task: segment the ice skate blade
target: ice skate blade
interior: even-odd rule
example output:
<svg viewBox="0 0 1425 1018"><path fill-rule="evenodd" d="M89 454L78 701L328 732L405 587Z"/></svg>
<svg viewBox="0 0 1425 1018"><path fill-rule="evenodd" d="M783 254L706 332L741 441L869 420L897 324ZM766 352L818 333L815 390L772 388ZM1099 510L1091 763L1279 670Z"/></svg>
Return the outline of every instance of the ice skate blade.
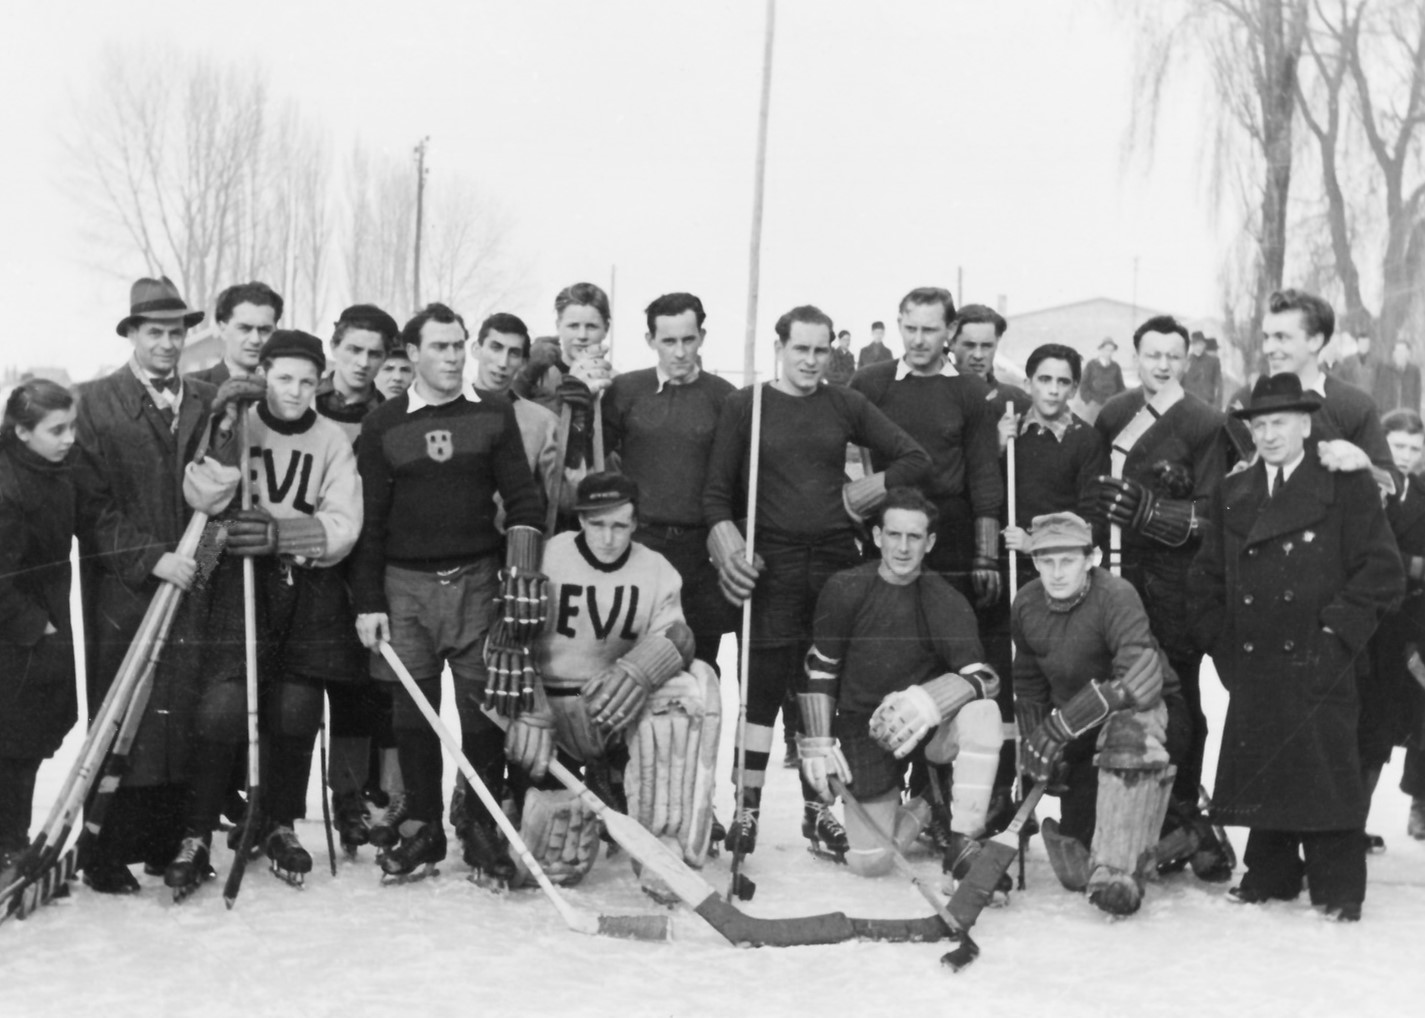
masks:
<svg viewBox="0 0 1425 1018"><path fill-rule="evenodd" d="M808 844L808 852L814 857L841 865L845 865L845 853L833 851L818 841L813 841Z"/></svg>
<svg viewBox="0 0 1425 1018"><path fill-rule="evenodd" d="M476 886L493 893L503 895L509 891L509 882L488 874L480 870L472 870L466 877L467 881Z"/></svg>
<svg viewBox="0 0 1425 1018"><path fill-rule="evenodd" d="M299 890L304 889L305 883L305 874L287 870L281 868L274 862L270 862L269 870L279 880Z"/></svg>
<svg viewBox="0 0 1425 1018"><path fill-rule="evenodd" d="M440 874L435 863L425 863L416 869L404 874L396 874L383 871L381 882L383 886L414 883Z"/></svg>

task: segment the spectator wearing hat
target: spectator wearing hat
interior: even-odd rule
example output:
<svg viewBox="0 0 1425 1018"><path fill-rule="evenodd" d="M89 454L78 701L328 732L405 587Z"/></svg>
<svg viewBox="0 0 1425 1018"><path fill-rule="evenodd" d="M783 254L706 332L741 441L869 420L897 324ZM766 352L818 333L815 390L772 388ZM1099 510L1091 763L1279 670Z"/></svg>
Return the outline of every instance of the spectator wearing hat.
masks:
<svg viewBox="0 0 1425 1018"><path fill-rule="evenodd" d="M1421 368L1413 362L1413 347L1409 339L1399 338L1393 346L1390 362L1379 366L1374 376L1372 393L1377 407L1383 415L1402 408L1420 413L1422 391Z"/></svg>
<svg viewBox="0 0 1425 1018"><path fill-rule="evenodd" d="M1087 420L1092 423L1098 412L1108 400L1126 389L1122 369L1115 359L1118 344L1107 336L1099 345L1096 357L1084 364L1080 393L1088 411Z"/></svg>
<svg viewBox="0 0 1425 1018"><path fill-rule="evenodd" d="M200 692L191 742L191 797L185 819L184 840L166 872L167 885L182 890L203 879L228 778L247 744L243 558L254 559L263 727L261 816L257 841L280 874L296 884L311 868L311 857L295 838L294 823L303 816L315 737L322 719L324 684L354 679L344 573L337 567L355 546L362 520L361 484L351 443L341 427L317 413L312 405L326 362L321 340L300 330L276 330L259 352L265 394L245 411L254 472L252 509L235 508L226 513L224 554L208 585L211 593L204 626L205 648L196 678ZM234 465L240 453L235 440L213 450L215 459Z"/></svg>
<svg viewBox="0 0 1425 1018"><path fill-rule="evenodd" d="M506 398L468 386L464 373L468 335L462 317L444 304L431 304L402 328L401 340L413 362L417 379L407 392L382 404L364 418L357 451L364 496L363 531L350 568L358 634L369 649L387 641L412 673L426 699L439 708L442 670L448 665L453 676L465 752L477 769L495 766L478 754L492 743L480 736L495 724L479 710L482 698L509 710L504 691L489 691L484 645L503 603L502 647L524 647L543 621L546 599L539 567L543 545L541 502L526 459L514 409ZM390 844L377 858L386 875L403 879L429 870L446 855L440 742L405 689L395 689L393 721L409 813L399 844ZM466 844L466 858L494 880L512 876L513 866L497 845L493 818L474 808L484 818L473 827L488 840ZM376 657L372 675L385 682L396 681L387 663ZM495 527L497 493L505 509L505 533Z"/></svg>
<svg viewBox="0 0 1425 1018"><path fill-rule="evenodd" d="M1191 573L1191 614L1198 641L1210 650L1229 698L1214 793L1213 816L1217 822L1250 828L1244 860L1247 870L1232 897L1243 903L1296 899L1306 878L1312 904L1337 920L1359 920L1366 887L1363 829L1367 802L1358 754L1356 660L1363 656L1381 615L1404 594L1404 574L1375 484L1365 471L1330 471L1307 447L1324 400L1291 371L1258 379L1248 406L1234 413L1250 425L1260 459L1254 466L1225 478L1211 499L1205 538Z"/></svg>
<svg viewBox="0 0 1425 1018"><path fill-rule="evenodd" d="M331 764L329 768L335 823L345 850L351 856L369 838L365 815L385 809L382 819L396 819L396 811L390 811L389 794L401 789L391 718L392 705L389 687L370 678L368 654L355 635L355 616L344 584L341 593L344 603L332 607L347 620L348 645L332 651L344 655L343 677L326 685L330 704ZM392 317L374 304L356 304L342 311L334 326L329 346L331 366L318 383L313 406L319 415L340 427L354 447L364 417L386 399L375 382L399 337L399 327ZM372 741L380 747L380 775L373 774ZM372 788L372 809L365 804L362 793L379 778L380 792ZM345 576L349 568L349 559L336 567Z"/></svg>
<svg viewBox="0 0 1425 1018"><path fill-rule="evenodd" d="M254 281L229 287L218 296L214 318L223 347L223 358L210 368L193 373L189 376L218 387L230 378L246 378L258 372L262 347L275 330L284 308L283 298L265 283Z"/></svg>
<svg viewBox="0 0 1425 1018"><path fill-rule="evenodd" d="M1204 336L1201 331L1193 331L1190 336L1189 355L1182 382L1183 388L1215 409L1221 409L1222 389L1221 364L1216 352L1218 347L1217 341Z"/></svg>
<svg viewBox="0 0 1425 1018"><path fill-rule="evenodd" d="M1189 753L1190 728L1176 673L1152 631L1142 602L1133 585L1101 568L1090 525L1074 512L1058 512L1034 518L1027 546L1039 576L1021 589L1012 607L1014 692L1027 776L1060 797L1059 821L1045 820L1041 830L1053 869L1066 889L1087 892L1096 906L1122 916L1138 910L1144 889L1140 858L1156 844L1169 799L1175 766Z"/></svg>
<svg viewBox="0 0 1425 1018"><path fill-rule="evenodd" d="M82 559L89 705L93 711L103 701L159 584L167 580L187 590L195 578L196 561L174 551L192 512L181 493L184 467L193 458L215 390L206 382L178 377L177 366L189 329L203 320L204 312L189 308L169 278L140 278L131 288L130 311L115 328L132 346L128 362L110 375L79 387L76 426L75 484L83 497L96 499L105 510L92 536L82 543ZM175 653L157 667L140 734L131 752L129 770L113 802L101 835L89 843L81 860L86 883L102 893L134 893L140 887L126 866L137 861L161 871L181 841L185 771L183 753L191 701L185 677L171 661L192 636L178 619L168 640Z"/></svg>

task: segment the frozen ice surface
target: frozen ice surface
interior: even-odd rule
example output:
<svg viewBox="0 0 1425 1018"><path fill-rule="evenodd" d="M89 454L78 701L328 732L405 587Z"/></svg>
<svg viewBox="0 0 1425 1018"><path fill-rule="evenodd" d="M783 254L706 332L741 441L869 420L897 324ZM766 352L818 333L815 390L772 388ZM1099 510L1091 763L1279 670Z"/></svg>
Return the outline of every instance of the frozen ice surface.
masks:
<svg viewBox="0 0 1425 1018"><path fill-rule="evenodd" d="M1408 802L1398 790L1400 752L1377 791L1370 827L1388 840L1389 852L1372 858L1364 922L1337 926L1319 919L1304 901L1251 907L1229 904L1225 885L1205 885L1184 874L1152 885L1139 915L1115 922L1057 885L1037 838L1028 856L1028 887L1007 908L987 911L974 931L984 953L959 975L938 965L947 944L864 944L753 950L732 948L687 908L674 909L675 941L661 945L573 934L537 889L497 896L467 882L455 843L438 879L382 888L371 848L330 877L315 782L299 835L317 862L302 891L275 880L261 860L251 865L235 910L224 910L220 884L231 854L217 849L219 879L176 907L158 878L143 877L139 897L109 900L76 883L72 897L0 928L0 1017L64 1016L394 1016L615 1015L622 1016L902 1015L1207 1016L1419 1016L1425 988L1425 845L1404 835ZM740 907L757 916L807 915L834 910L872 918L928 915L928 908L903 877L864 880L806 853L799 831L800 805L796 772L781 769L779 742L764 804L762 837L746 871L759 884L755 900ZM579 908L610 914L654 912L660 908L638 891L625 854L599 863L587 881L566 895ZM78 741L78 734L42 773L36 812L42 816ZM1208 713L1218 730L1226 700L1208 662L1203 677ZM723 762L730 759L737 690L726 682ZM928 878L939 881L938 859L921 850L911 860ZM708 882L726 892L727 856L706 867ZM728 816L732 796L726 784L719 792L720 814ZM737 674L728 640L723 674Z"/></svg>

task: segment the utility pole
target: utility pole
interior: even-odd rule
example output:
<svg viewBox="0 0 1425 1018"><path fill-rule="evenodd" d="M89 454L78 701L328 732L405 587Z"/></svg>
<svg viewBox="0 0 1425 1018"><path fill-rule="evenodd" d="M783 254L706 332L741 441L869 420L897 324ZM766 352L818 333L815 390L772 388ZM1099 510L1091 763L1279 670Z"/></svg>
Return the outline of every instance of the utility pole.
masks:
<svg viewBox="0 0 1425 1018"><path fill-rule="evenodd" d="M957 291L955 297L956 306L962 306L964 301L963 294L963 265L957 268Z"/></svg>
<svg viewBox="0 0 1425 1018"><path fill-rule="evenodd" d="M1133 259L1132 298L1132 303L1131 320L1129 326L1130 333L1136 330L1138 323L1138 287L1139 265L1139 256L1135 255Z"/></svg>
<svg viewBox="0 0 1425 1018"><path fill-rule="evenodd" d="M429 136L425 136L414 149L417 171L416 210L414 238L414 262L413 285L414 310L418 311L423 305L421 299L421 259L423 224L423 206L424 192L427 173L425 162Z"/></svg>

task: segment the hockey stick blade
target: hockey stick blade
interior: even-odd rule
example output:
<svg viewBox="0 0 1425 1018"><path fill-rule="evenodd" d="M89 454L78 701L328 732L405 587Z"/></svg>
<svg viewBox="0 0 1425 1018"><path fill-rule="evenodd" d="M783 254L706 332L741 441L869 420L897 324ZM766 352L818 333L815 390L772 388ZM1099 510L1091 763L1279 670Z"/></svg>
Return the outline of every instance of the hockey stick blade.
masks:
<svg viewBox="0 0 1425 1018"><path fill-rule="evenodd" d="M972 927L985 907L990 904L994 892L1018 853L1019 834L1044 793L1045 783L1039 782L1020 806L1008 827L988 843L974 859L966 876L959 882L947 908L955 918L967 931Z"/></svg>

